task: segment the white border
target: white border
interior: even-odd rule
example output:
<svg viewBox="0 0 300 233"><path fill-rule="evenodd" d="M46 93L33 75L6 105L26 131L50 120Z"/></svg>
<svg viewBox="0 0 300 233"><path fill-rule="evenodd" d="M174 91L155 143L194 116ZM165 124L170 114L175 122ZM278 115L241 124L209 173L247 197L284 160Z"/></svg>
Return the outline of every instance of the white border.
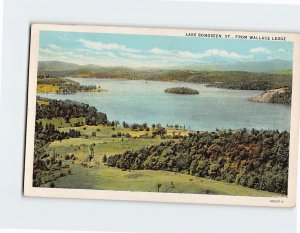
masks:
<svg viewBox="0 0 300 233"><path fill-rule="evenodd" d="M291 116L290 145L289 170L288 191L288 197L256 197L238 196L216 195L194 194L168 193L157 193L141 192L119 191L96 190L74 189L50 188L32 187L33 156L34 140L35 110L36 98L37 71L39 42L39 33L41 30L46 31L56 31L93 32L127 34L154 35L180 36L184 37L186 32L228 34L233 35L241 32L244 35L279 36L285 36L288 41L294 42L293 77L297 77L300 73L300 65L296 66L300 61L300 36L297 34L257 32L217 31L182 29L149 28L98 26L38 24L34 24L31 29L30 67L29 81L28 100L27 130L26 141L26 152L25 171L24 194L27 196L52 197L117 200L140 201L173 202L176 203L194 203L217 204L243 205L258 206L281 207L294 207L296 199L296 180L299 124L300 112L300 92L296 91L300 89L300 79L293 79L293 90ZM279 202L271 202L275 200Z"/></svg>
<svg viewBox="0 0 300 233"><path fill-rule="evenodd" d="M248 4L271 4L290 5L300 5L300 1L298 0L164 0L162 1L175 2L199 2L218 3L231 3Z"/></svg>

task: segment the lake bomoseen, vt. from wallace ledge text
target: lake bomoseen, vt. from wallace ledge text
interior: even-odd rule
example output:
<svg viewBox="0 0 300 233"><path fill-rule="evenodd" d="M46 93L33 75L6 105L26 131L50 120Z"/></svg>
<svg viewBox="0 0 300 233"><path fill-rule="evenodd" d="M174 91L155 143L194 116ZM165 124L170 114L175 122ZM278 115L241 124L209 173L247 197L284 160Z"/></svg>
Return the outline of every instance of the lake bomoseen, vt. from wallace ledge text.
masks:
<svg viewBox="0 0 300 233"><path fill-rule="evenodd" d="M250 102L248 98L262 93L262 91L248 90L235 90L207 87L203 84L188 83L182 82L163 82L157 81L135 80L106 79L86 78L69 78L83 85L96 85L107 90L103 92L79 92L75 94L68 95L56 94L38 94L39 96L53 99L62 100L68 99L79 102L88 104L97 108L98 111L105 113L110 121L126 122L130 124L134 123L161 124L162 126L179 124L177 125L184 126L188 129L204 131L213 131L217 129L239 129L243 128L252 129L277 129L280 131L285 130L289 131L290 127L291 106L280 104ZM182 95L166 93L163 90L174 87L188 87L199 91L199 95Z"/></svg>

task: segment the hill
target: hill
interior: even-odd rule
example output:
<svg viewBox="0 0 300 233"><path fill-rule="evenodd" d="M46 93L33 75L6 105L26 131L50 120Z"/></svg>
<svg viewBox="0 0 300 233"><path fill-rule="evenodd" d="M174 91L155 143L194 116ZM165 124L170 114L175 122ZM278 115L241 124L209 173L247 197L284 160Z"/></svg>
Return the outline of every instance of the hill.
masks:
<svg viewBox="0 0 300 233"><path fill-rule="evenodd" d="M59 61L39 61L38 64L38 71L64 71L79 70L82 66L76 64L63 62Z"/></svg>
<svg viewBox="0 0 300 233"><path fill-rule="evenodd" d="M287 194L289 146L289 132L248 130L244 129L236 131L225 130L213 132L203 132L191 133L178 143L174 141L164 142L156 146L151 146L135 151L129 151L109 157L106 163L110 166L120 168L124 170L160 170L178 172L195 176L201 177L238 184L246 187L284 194Z"/></svg>
<svg viewBox="0 0 300 233"><path fill-rule="evenodd" d="M281 60L277 59L279 60L262 61L240 62L226 62L204 63L200 63L194 64L187 66L182 66L179 68L184 69L199 71L237 71L258 72L276 72L284 70L291 70L292 68L292 61L287 61Z"/></svg>

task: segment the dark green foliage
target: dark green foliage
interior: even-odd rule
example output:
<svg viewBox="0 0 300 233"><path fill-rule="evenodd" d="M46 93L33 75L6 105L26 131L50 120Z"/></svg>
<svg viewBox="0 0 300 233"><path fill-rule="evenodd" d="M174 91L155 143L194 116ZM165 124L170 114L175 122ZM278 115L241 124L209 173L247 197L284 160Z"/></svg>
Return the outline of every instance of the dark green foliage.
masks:
<svg viewBox="0 0 300 233"><path fill-rule="evenodd" d="M76 138L80 137L80 131L78 131L71 129L67 132L61 132L56 129L53 124L47 124L44 128L41 122L37 123L36 121L35 126L35 130L34 151L33 174L33 186L36 187L40 186L42 183L41 177L46 173L51 174L51 171L62 167L62 160L57 160L55 151L53 151L52 155L46 152L43 146L50 142L57 140L61 140L72 137L72 138ZM71 158L67 155L64 159L68 160ZM50 177L48 181L51 181Z"/></svg>
<svg viewBox="0 0 300 233"><path fill-rule="evenodd" d="M122 123L123 128L129 128L131 126L129 124L124 121Z"/></svg>
<svg viewBox="0 0 300 233"><path fill-rule="evenodd" d="M63 100L42 99L50 103L47 105L36 105L36 120L44 118L51 119L57 117L63 117L66 119L84 117L87 125L92 125L107 124L108 122L106 114L97 111L96 107L92 107L87 104L80 103L73 101L69 100L61 101Z"/></svg>
<svg viewBox="0 0 300 233"><path fill-rule="evenodd" d="M154 137L158 135L162 137L163 136L167 133L166 129L159 124L153 129L152 136Z"/></svg>
<svg viewBox="0 0 300 233"><path fill-rule="evenodd" d="M107 155L104 155L102 161L104 163L108 162L107 161Z"/></svg>
<svg viewBox="0 0 300 233"><path fill-rule="evenodd" d="M223 88L233 89L248 90L266 90L278 88L284 86L291 87L292 83L292 75L290 74L259 73L239 71L178 71L169 71L163 74L153 77L153 79L158 80L173 80L189 82L197 83L201 83L208 84L208 86L213 86Z"/></svg>
<svg viewBox="0 0 300 233"><path fill-rule="evenodd" d="M119 132L116 134L115 134L110 135L114 138L120 138L124 137L127 138L131 138L131 135L128 133L123 133Z"/></svg>
<svg viewBox="0 0 300 233"><path fill-rule="evenodd" d="M57 159L58 155L57 156L54 150L52 153L47 153L43 147L49 142L58 141L69 138L77 138L81 136L79 131L71 129L67 132L61 132L56 129L53 124L46 124L44 128L42 122L36 122L35 127L34 153L33 174L33 186L37 187L44 183L50 182L59 176L68 174L68 172L63 172L66 168L61 159ZM65 118L66 122L70 122L70 118L75 118L84 117L86 124L91 125L108 124L106 114L97 111L97 109L86 104L83 104L68 100L64 101L60 100L42 99L49 103L46 105L36 105L36 120L45 118L50 119L57 117L61 117ZM94 155L93 147L90 148L90 155L92 159ZM64 160L69 160L72 158L68 155L63 156ZM59 174L55 171L63 171ZM97 132L93 132L94 136ZM74 154L72 159L75 159Z"/></svg>
<svg viewBox="0 0 300 233"><path fill-rule="evenodd" d="M162 185L163 184L159 183L157 185L157 191L159 192L160 189Z"/></svg>
<svg viewBox="0 0 300 233"><path fill-rule="evenodd" d="M81 136L80 131L77 131L73 129L71 129L67 132L61 132L56 129L55 129L54 125L50 123L45 125L45 129L43 126L41 122L36 122L35 125L35 142L39 142L39 140L43 144L57 140L62 140L68 138L77 138Z"/></svg>
<svg viewBox="0 0 300 233"><path fill-rule="evenodd" d="M207 86L213 86L223 88L245 90L266 90L275 89L284 86L292 87L292 75L288 74L283 74L261 73L239 72L234 71L232 72L228 72L210 72L199 74L194 76L190 81L197 82L205 83L210 84Z"/></svg>
<svg viewBox="0 0 300 233"><path fill-rule="evenodd" d="M179 143L174 141L164 142L156 146L152 146L136 151L128 151L124 153L109 157L107 161L108 165L126 170L131 169L141 170L145 169L154 170L162 170L185 173L196 176L210 178L215 180L224 181L237 184L256 189L279 193L283 194L287 194L289 147L289 132L248 130L244 129L236 131L226 130L213 132L191 133L188 137L184 137Z"/></svg>
<svg viewBox="0 0 300 233"><path fill-rule="evenodd" d="M145 130L149 131L149 127L148 127L147 123L139 124L135 123L131 125L130 126L131 130L137 131L141 131ZM124 128L128 128L127 126L129 125L127 124L124 122L123 121L123 126ZM127 127L124 127L125 126Z"/></svg>
<svg viewBox="0 0 300 233"><path fill-rule="evenodd" d="M175 87L173 88L169 88L165 90L164 91L164 92L174 94L186 94L190 95L195 94L199 94L199 91L189 88L185 87Z"/></svg>

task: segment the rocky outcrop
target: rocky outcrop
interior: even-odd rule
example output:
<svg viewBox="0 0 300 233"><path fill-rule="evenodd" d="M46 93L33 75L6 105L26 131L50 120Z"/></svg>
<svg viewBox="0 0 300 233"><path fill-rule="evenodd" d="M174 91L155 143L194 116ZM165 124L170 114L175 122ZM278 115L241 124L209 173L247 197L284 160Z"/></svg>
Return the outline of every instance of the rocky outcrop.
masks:
<svg viewBox="0 0 300 233"><path fill-rule="evenodd" d="M287 87L281 87L283 88L279 88L271 90L266 91L261 94L262 95L250 97L249 100L253 102L262 102L273 103L290 104L291 102L291 89L290 89Z"/></svg>

